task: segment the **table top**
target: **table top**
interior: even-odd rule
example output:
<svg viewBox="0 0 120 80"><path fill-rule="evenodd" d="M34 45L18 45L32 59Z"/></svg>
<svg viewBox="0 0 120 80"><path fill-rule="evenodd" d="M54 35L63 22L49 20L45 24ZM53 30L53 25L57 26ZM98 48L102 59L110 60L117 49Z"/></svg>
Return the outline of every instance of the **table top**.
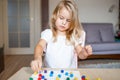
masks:
<svg viewBox="0 0 120 80"><path fill-rule="evenodd" d="M81 74L81 75L85 75L86 76L91 80L96 80L97 78L101 78L101 80L120 80L120 69L109 69L105 68L107 69L103 68L88 68L90 69L86 68L79 68L81 69L76 69L74 70L79 70ZM30 67L24 67L22 68L12 76L7 80L29 80L29 78L33 73L33 72Z"/></svg>

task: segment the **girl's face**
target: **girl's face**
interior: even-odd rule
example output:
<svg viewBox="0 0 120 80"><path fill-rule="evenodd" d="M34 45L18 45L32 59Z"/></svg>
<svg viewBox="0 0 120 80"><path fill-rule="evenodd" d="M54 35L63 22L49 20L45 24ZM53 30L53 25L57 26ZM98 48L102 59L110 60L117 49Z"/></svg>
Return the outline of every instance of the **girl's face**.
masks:
<svg viewBox="0 0 120 80"><path fill-rule="evenodd" d="M57 13L57 18L55 24L57 29L58 35L60 33L64 33L65 35L66 30L69 29L71 20L71 16L69 11L65 8L62 8L58 14Z"/></svg>

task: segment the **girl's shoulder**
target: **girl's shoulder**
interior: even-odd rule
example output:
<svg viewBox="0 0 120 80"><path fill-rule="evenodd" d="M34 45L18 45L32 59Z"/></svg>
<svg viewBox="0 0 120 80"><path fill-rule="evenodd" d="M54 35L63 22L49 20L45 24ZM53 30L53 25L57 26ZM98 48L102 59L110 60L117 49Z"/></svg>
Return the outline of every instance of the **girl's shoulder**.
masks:
<svg viewBox="0 0 120 80"><path fill-rule="evenodd" d="M50 37L52 37L52 30L50 29L46 29L41 32L41 36Z"/></svg>
<svg viewBox="0 0 120 80"><path fill-rule="evenodd" d="M85 35L86 33L83 29L81 32L81 35Z"/></svg>
<svg viewBox="0 0 120 80"><path fill-rule="evenodd" d="M52 35L52 30L50 29L46 29L41 32L43 34L47 34Z"/></svg>

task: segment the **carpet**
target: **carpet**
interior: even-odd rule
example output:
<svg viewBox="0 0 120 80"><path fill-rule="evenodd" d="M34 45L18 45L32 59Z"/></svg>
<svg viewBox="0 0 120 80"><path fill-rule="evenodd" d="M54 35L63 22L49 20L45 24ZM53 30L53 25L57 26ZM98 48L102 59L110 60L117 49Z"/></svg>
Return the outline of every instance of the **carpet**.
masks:
<svg viewBox="0 0 120 80"><path fill-rule="evenodd" d="M106 63L94 64L81 64L83 65L78 64L78 68L120 68L120 63L119 62L117 63Z"/></svg>
<svg viewBox="0 0 120 80"><path fill-rule="evenodd" d="M89 61L85 61L81 62L83 61L79 62L78 63L78 68L120 68L120 60L87 60Z"/></svg>

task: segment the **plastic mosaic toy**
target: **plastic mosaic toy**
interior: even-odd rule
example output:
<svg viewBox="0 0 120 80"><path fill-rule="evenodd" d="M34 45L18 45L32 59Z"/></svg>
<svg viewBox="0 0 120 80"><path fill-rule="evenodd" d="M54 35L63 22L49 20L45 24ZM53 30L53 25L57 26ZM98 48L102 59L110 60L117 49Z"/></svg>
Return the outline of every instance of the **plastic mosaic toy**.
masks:
<svg viewBox="0 0 120 80"><path fill-rule="evenodd" d="M81 80L80 72L76 70L62 70L64 69L58 70L49 70L45 69L47 70L41 70L43 71L35 72L34 75L33 73L29 79L30 80Z"/></svg>

